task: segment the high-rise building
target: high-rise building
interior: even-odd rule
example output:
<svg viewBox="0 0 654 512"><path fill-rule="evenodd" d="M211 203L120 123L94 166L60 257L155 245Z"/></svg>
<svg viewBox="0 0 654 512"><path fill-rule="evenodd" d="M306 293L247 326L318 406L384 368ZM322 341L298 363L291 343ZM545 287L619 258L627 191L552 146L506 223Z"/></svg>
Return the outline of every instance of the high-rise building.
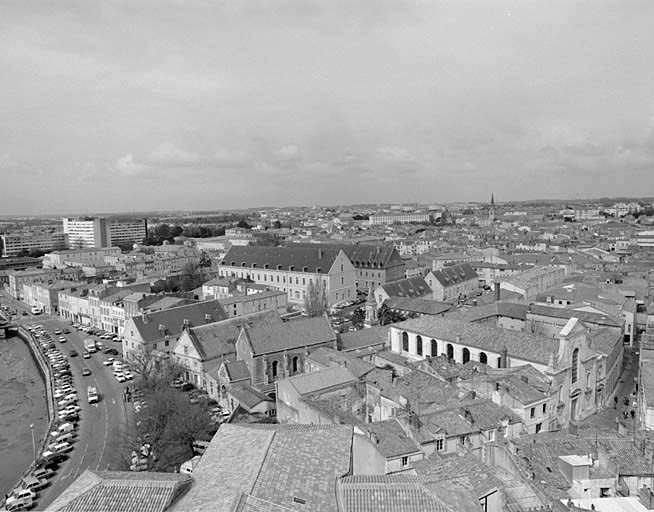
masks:
<svg viewBox="0 0 654 512"><path fill-rule="evenodd" d="M111 222L104 218L94 217L63 218L64 233L68 235L69 248L98 248L109 247L136 242L141 243L147 234L147 223L146 219L124 222Z"/></svg>
<svg viewBox="0 0 654 512"><path fill-rule="evenodd" d="M77 217L73 218L63 218L63 231L67 234L70 248L100 248L109 246L109 242L106 221L107 220L103 218L85 217Z"/></svg>

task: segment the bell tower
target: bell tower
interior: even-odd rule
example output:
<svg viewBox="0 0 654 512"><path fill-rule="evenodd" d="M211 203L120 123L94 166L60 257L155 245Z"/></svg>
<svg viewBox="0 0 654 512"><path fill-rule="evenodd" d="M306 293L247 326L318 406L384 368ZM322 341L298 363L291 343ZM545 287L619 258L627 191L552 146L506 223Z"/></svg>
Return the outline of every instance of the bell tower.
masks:
<svg viewBox="0 0 654 512"><path fill-rule="evenodd" d="M495 209L494 194L491 194L491 198L489 212L489 222L492 223L495 221Z"/></svg>
<svg viewBox="0 0 654 512"><path fill-rule="evenodd" d="M364 328L369 328L375 326L379 324L377 313L377 305L374 296L373 292L372 287L370 287L368 296L366 301L365 312Z"/></svg>

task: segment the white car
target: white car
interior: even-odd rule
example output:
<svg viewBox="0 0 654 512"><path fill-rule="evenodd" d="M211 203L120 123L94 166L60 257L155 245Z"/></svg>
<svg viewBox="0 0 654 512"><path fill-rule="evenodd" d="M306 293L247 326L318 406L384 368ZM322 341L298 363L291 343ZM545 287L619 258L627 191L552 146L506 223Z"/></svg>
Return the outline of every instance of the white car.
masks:
<svg viewBox="0 0 654 512"><path fill-rule="evenodd" d="M113 365L114 361L114 358L110 358L104 361L103 360L103 365L108 366L109 366Z"/></svg>
<svg viewBox="0 0 654 512"><path fill-rule="evenodd" d="M131 380L135 377L134 376L131 371L124 371L123 373L124 377L128 380Z"/></svg>
<svg viewBox="0 0 654 512"><path fill-rule="evenodd" d="M122 373L114 373L115 377L118 382L121 383L125 382L127 380L124 374Z"/></svg>

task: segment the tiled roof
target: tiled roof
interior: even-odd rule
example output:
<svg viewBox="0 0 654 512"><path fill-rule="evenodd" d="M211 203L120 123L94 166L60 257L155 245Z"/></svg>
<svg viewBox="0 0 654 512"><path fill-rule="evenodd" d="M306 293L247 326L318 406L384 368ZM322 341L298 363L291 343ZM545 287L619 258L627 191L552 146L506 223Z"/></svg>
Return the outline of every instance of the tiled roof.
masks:
<svg viewBox="0 0 654 512"><path fill-rule="evenodd" d="M288 349L315 345L335 341L336 335L325 315L300 319L276 325L248 325L244 327L246 335L255 356L263 354L277 352Z"/></svg>
<svg viewBox="0 0 654 512"><path fill-rule="evenodd" d="M466 263L462 263L456 265L444 267L440 270L432 272L434 276L439 282L444 287L452 286L471 280L477 281L479 278L477 274L470 264Z"/></svg>
<svg viewBox="0 0 654 512"><path fill-rule="evenodd" d="M615 346L622 343L622 332L610 327L605 327L605 328L590 332L590 335L594 348L601 353L608 356L614 350Z"/></svg>
<svg viewBox="0 0 654 512"><path fill-rule="evenodd" d="M391 381L387 381L383 380L377 384L383 395L397 401L401 396L408 400L410 405L414 411L421 411L432 404L436 404L440 407L444 407L450 404L458 403L458 389L452 385L422 371L415 370Z"/></svg>
<svg viewBox="0 0 654 512"><path fill-rule="evenodd" d="M426 458L412 463L416 473L427 481L445 481L459 477L466 477L474 488L478 498L485 496L494 489L502 489L502 482L494 474L494 470L472 454L460 454L440 455L435 453Z"/></svg>
<svg viewBox="0 0 654 512"><path fill-rule="evenodd" d="M189 320L191 328L207 324L206 315L210 316L210 322L217 322L228 318L218 300L210 300L184 306L167 309L133 317L127 322L132 322L145 342L151 342L164 338L159 329L160 324L166 327L169 336L174 337L180 335L184 327L184 319Z"/></svg>
<svg viewBox="0 0 654 512"><path fill-rule="evenodd" d="M283 510L329 512L337 510L336 489L336 479L350 473L353 430L348 426L287 425L241 425L223 424L211 442L193 473L194 485L192 490L176 504L175 509L180 512L203 512L207 510L225 511L234 510L253 511L268 510L272 511ZM271 503L270 508L264 508L263 502Z"/></svg>
<svg viewBox="0 0 654 512"><path fill-rule="evenodd" d="M277 325L281 325L282 321L278 313L273 310L268 310L238 317L231 318L196 327L190 329L190 335L196 348L204 361L232 353L235 353L235 342L243 326L258 325L264 328L268 328Z"/></svg>
<svg viewBox="0 0 654 512"><path fill-rule="evenodd" d="M443 313L452 309L452 305L450 304L433 300L405 297L391 297L385 301L386 306L391 309L396 310L413 312L421 314L436 315Z"/></svg>
<svg viewBox="0 0 654 512"><path fill-rule="evenodd" d="M623 324L623 320L610 315L604 315L596 313L541 305L533 304L529 306L529 313L536 315L567 319L575 317L581 320L585 323L591 323L608 326L621 328Z"/></svg>
<svg viewBox="0 0 654 512"><path fill-rule="evenodd" d="M418 333L429 338L437 338L448 341L459 343L484 350L501 353L506 346L509 356L546 365L549 364L550 357L558 353L558 341L553 339L526 333L501 328L434 316L424 316L395 324L391 328Z"/></svg>
<svg viewBox="0 0 654 512"><path fill-rule="evenodd" d="M526 304L522 303L523 304L502 301L498 301L483 305L470 307L465 309L458 309L447 315L450 318L456 318L465 321L474 322L493 317L505 317L520 320L525 320L528 307Z"/></svg>
<svg viewBox="0 0 654 512"><path fill-rule="evenodd" d="M94 471L86 469L46 510L61 512L121 512L127 510L136 510L146 512L164 512L174 500L190 486L192 480L189 475L166 473Z"/></svg>
<svg viewBox="0 0 654 512"><path fill-rule="evenodd" d="M319 347L310 353L309 360L314 361L324 367L341 366L349 370L356 378L360 378L376 367L373 364L362 360L352 353L342 352L329 347Z"/></svg>
<svg viewBox="0 0 654 512"><path fill-rule="evenodd" d="M421 478L411 475L360 475L344 477L338 481L338 491L341 498L343 512L448 512L453 511L444 502L421 485Z"/></svg>
<svg viewBox="0 0 654 512"><path fill-rule="evenodd" d="M383 457L388 458L393 458L410 455L421 451L419 445L410 437L406 433L396 418L392 418L384 421L368 423L359 427L372 434L371 439L376 448Z"/></svg>
<svg viewBox="0 0 654 512"><path fill-rule="evenodd" d="M380 286L389 297L411 297L409 298L421 297L432 294L432 291L426 282L423 277L418 276L385 283Z"/></svg>
<svg viewBox="0 0 654 512"><path fill-rule="evenodd" d="M317 244L311 247L303 246L276 247L256 246L233 246L227 251L220 265L232 266L232 261L235 268L242 267L245 262L244 268L251 268L254 263L257 269L263 270L266 263L269 270L276 270L278 265L284 270L288 270L292 266L296 272L301 272L306 267L306 272L316 273L320 267L322 273L328 273L340 251L336 249L324 248Z"/></svg>
<svg viewBox="0 0 654 512"><path fill-rule="evenodd" d="M289 383L295 388L299 395L308 395L332 388L355 384L359 381L349 370L343 367L337 366L310 373L301 374L288 378Z"/></svg>
<svg viewBox="0 0 654 512"><path fill-rule="evenodd" d="M354 350L375 345L383 345L387 344L389 328L388 326L377 326L352 332L348 332L340 334L340 340L343 351L347 351Z"/></svg>

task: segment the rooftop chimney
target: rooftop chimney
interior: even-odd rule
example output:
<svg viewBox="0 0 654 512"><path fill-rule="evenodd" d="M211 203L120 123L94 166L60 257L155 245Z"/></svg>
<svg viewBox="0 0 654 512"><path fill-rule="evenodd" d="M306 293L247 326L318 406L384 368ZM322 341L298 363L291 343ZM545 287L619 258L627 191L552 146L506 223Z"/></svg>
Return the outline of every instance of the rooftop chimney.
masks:
<svg viewBox="0 0 654 512"><path fill-rule="evenodd" d="M149 317L146 311L142 310L141 311L141 317L144 324L147 324L149 321Z"/></svg>
<svg viewBox="0 0 654 512"><path fill-rule="evenodd" d="M210 323L212 322L212 318L211 314L207 313L204 316L206 323Z"/></svg>
<svg viewBox="0 0 654 512"><path fill-rule="evenodd" d="M322 248L318 248L318 258L321 259L323 255L323 253Z"/></svg>
<svg viewBox="0 0 654 512"><path fill-rule="evenodd" d="M495 298L496 301L500 301L500 295L501 297L500 288L500 283L496 281L494 284Z"/></svg>

